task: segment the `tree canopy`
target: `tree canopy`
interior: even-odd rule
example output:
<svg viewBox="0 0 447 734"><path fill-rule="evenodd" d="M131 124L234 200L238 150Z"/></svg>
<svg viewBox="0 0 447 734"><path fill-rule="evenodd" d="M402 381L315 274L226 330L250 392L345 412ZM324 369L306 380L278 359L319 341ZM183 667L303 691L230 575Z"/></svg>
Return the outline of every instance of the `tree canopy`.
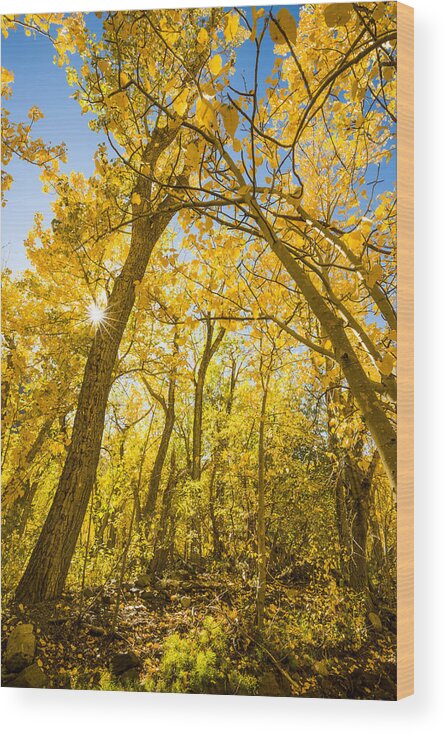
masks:
<svg viewBox="0 0 447 734"><path fill-rule="evenodd" d="M396 7L394 3L339 4L286 7L103 12L93 34L90 13L2 16L2 34L45 35L54 63L66 69L67 86L98 138L93 171L67 170L63 128L57 145L34 136L43 113L33 106L26 121L13 121L8 110L15 70L2 70L2 178L4 195L15 186L8 169L12 156L39 167L44 191L53 196L51 224L38 212L25 244L30 267L22 272L3 272L2 428L4 593L13 615L37 621L44 630L44 664L61 666L54 635L41 612L63 602L70 622L102 640L130 629L129 616L135 613L143 632L132 639L145 668L130 684L150 689L391 698L395 696L396 280ZM68 653L61 672L47 670L53 685L99 685L97 664L73 662ZM161 632L150 632L144 608L158 614ZM102 674L100 685L117 685L115 677Z"/></svg>

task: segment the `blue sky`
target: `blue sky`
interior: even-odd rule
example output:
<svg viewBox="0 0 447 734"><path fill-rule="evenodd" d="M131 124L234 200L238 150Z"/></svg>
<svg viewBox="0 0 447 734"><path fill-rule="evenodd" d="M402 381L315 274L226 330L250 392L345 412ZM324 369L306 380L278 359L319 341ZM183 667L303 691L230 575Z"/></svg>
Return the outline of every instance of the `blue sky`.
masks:
<svg viewBox="0 0 447 734"><path fill-rule="evenodd" d="M2 41L2 65L14 72L13 94L7 102L13 122L27 121L27 111L36 104L46 116L36 123L34 130L35 135L53 143L66 142L68 155L67 168L90 173L93 169L93 154L100 139L88 126L88 115L82 116L79 104L70 97L74 90L67 85L65 69L53 64L54 52L50 41L41 35L27 38L20 28ZM28 265L23 242L33 223L34 213L41 210L47 221L51 219L51 196L43 193L38 168L14 157L7 169L14 178L11 190L7 194L8 202L2 213L2 250L3 264L13 269L22 269Z"/></svg>

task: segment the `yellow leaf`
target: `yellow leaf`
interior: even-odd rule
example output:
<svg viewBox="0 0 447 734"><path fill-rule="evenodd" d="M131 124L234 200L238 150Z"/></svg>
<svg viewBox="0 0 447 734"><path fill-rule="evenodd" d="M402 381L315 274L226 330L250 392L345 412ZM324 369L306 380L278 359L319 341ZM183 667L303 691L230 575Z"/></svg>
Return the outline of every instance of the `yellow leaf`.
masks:
<svg viewBox="0 0 447 734"><path fill-rule="evenodd" d="M195 143L191 142L187 147L185 151L185 165L188 167L193 167L199 162L200 158L200 153L198 148Z"/></svg>
<svg viewBox="0 0 447 734"><path fill-rule="evenodd" d="M1 67L1 82L2 86L13 82L14 80L14 73L11 71L3 67Z"/></svg>
<svg viewBox="0 0 447 734"><path fill-rule="evenodd" d="M379 20L384 14L386 10L386 5L383 3L378 3L373 13L373 16L375 20Z"/></svg>
<svg viewBox="0 0 447 734"><path fill-rule="evenodd" d="M179 116L183 116L188 106L188 89L185 89L173 100L172 105L175 111Z"/></svg>
<svg viewBox="0 0 447 734"><path fill-rule="evenodd" d="M250 35L250 39L253 43L255 39L257 34L257 18L256 7L252 5L252 30Z"/></svg>
<svg viewBox="0 0 447 734"><path fill-rule="evenodd" d="M392 372L394 365L394 357L390 354L388 352L382 360L377 362L377 366L380 372L385 376L389 376Z"/></svg>
<svg viewBox="0 0 447 734"><path fill-rule="evenodd" d="M108 71L109 67L108 61L105 59L99 59L98 63L98 67L103 74L104 74Z"/></svg>
<svg viewBox="0 0 447 734"><path fill-rule="evenodd" d="M255 6L252 6L252 30L250 35L250 39L253 43L255 39L257 34L257 20L264 15L264 10L265 9L261 8L257 11Z"/></svg>
<svg viewBox="0 0 447 734"><path fill-rule="evenodd" d="M350 3L337 3L326 6L324 13L325 21L328 27L337 27L345 25L349 21L354 6Z"/></svg>
<svg viewBox="0 0 447 734"><path fill-rule="evenodd" d="M269 28L271 39L274 43L280 45L286 43L286 40L281 32L281 31L273 20L270 20L269 24Z"/></svg>
<svg viewBox="0 0 447 734"><path fill-rule="evenodd" d="M112 96L112 103L113 105L123 109L124 108L128 105L128 100L127 96L125 92L120 92Z"/></svg>
<svg viewBox="0 0 447 734"><path fill-rule="evenodd" d="M119 79L121 88L127 85L130 81L130 79L128 75L124 72L120 72Z"/></svg>
<svg viewBox="0 0 447 734"><path fill-rule="evenodd" d="M136 192L135 191L132 195L131 200L132 204L137 205L141 204L141 195Z"/></svg>
<svg viewBox="0 0 447 734"><path fill-rule="evenodd" d="M375 285L377 281L381 279L383 273L382 268L379 264L375 264L371 269L365 279L367 284L371 289Z"/></svg>
<svg viewBox="0 0 447 734"><path fill-rule="evenodd" d="M209 101L203 98L197 101L196 110L196 116L198 124L203 127L207 129L211 129L216 126L216 121L214 111Z"/></svg>
<svg viewBox="0 0 447 734"><path fill-rule="evenodd" d="M223 105L220 111L223 121L225 129L229 136L233 139L237 129L239 121L238 111L232 106Z"/></svg>
<svg viewBox="0 0 447 734"><path fill-rule="evenodd" d="M239 17L234 14L230 14L226 16L226 22L224 30L224 35L226 40L230 42L234 39L238 30L239 26Z"/></svg>
<svg viewBox="0 0 447 734"><path fill-rule="evenodd" d="M222 67L222 60L220 55L216 54L210 59L209 66L211 72L215 77L221 71Z"/></svg>
<svg viewBox="0 0 447 734"><path fill-rule="evenodd" d="M205 28L201 28L198 34L197 38L198 44L202 46L206 45L209 39L209 35L206 29Z"/></svg>
<svg viewBox="0 0 447 734"><path fill-rule="evenodd" d="M357 229L347 235L346 238L348 242L349 246L353 246L360 245L363 241L363 237L362 233L360 229Z"/></svg>
<svg viewBox="0 0 447 734"><path fill-rule="evenodd" d="M44 118L44 115L42 111L36 106L32 106L28 112L28 117L35 122L40 119Z"/></svg>
<svg viewBox="0 0 447 734"><path fill-rule="evenodd" d="M288 40L292 44L294 44L296 40L296 25L295 20L293 16L287 8L281 8L278 12L277 19ZM283 38L283 43L285 42Z"/></svg>

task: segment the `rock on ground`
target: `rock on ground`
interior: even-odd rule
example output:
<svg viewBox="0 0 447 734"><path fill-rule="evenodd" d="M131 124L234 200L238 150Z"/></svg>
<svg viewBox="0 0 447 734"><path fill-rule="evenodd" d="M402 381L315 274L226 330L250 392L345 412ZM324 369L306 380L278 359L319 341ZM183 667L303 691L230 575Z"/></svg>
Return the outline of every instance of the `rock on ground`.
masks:
<svg viewBox="0 0 447 734"><path fill-rule="evenodd" d="M111 661L111 670L113 675L117 676L121 675L132 668L137 668L141 666L141 662L137 655L132 651L124 653L119 653L114 655Z"/></svg>
<svg viewBox="0 0 447 734"><path fill-rule="evenodd" d="M150 586L151 586L151 578L148 574L144 574L144 573L139 575L135 581L135 586L138 588L146 588Z"/></svg>
<svg viewBox="0 0 447 734"><path fill-rule="evenodd" d="M23 688L45 688L47 684L47 677L37 663L34 663L27 667L19 673L19 674L13 681L9 683L9 686Z"/></svg>
<svg viewBox="0 0 447 734"><path fill-rule="evenodd" d="M36 641L32 624L22 624L17 625L11 633L8 639L4 662L8 672L19 672L28 666L33 662L35 655Z"/></svg>
<svg viewBox="0 0 447 734"><path fill-rule="evenodd" d="M266 672L261 678L258 690L258 696L266 696L285 697L291 695L290 686L285 682L281 681L281 685L279 684L275 674L272 672Z"/></svg>
<svg viewBox="0 0 447 734"><path fill-rule="evenodd" d="M138 682L140 673L138 668L130 668L120 675L119 678L122 684L125 685L129 683Z"/></svg>

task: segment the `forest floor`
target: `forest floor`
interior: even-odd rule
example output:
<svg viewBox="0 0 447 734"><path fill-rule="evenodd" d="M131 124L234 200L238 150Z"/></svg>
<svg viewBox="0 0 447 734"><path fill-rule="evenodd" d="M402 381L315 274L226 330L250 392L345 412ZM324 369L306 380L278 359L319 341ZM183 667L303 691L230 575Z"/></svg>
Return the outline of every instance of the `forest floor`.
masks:
<svg viewBox="0 0 447 734"><path fill-rule="evenodd" d="M309 601L307 585L271 583L268 588L266 630L262 639L246 621L253 615L253 590L233 580L229 574L187 574L183 570L154 583L142 574L134 584L123 584L117 610L117 585L115 581L103 587L85 590L83 595L66 593L60 600L27 607L10 603L4 604L2 623L2 651L12 630L20 623L32 623L36 637L36 661L46 676L48 688L106 689L144 691L182 691L245 695L297 696L335 698L363 698L393 700L395 696L395 666L391 652L396 644L392 622L380 630L370 627L366 638L355 652L343 643L294 646L288 627L287 642L280 639L281 619L299 618ZM211 619L223 633L219 640L213 633L203 636L204 622ZM2 685L13 685L12 677L2 667ZM276 621L276 638L268 637L273 617ZM166 640L171 640L171 659L166 659ZM186 647L179 640L189 640Z"/></svg>

